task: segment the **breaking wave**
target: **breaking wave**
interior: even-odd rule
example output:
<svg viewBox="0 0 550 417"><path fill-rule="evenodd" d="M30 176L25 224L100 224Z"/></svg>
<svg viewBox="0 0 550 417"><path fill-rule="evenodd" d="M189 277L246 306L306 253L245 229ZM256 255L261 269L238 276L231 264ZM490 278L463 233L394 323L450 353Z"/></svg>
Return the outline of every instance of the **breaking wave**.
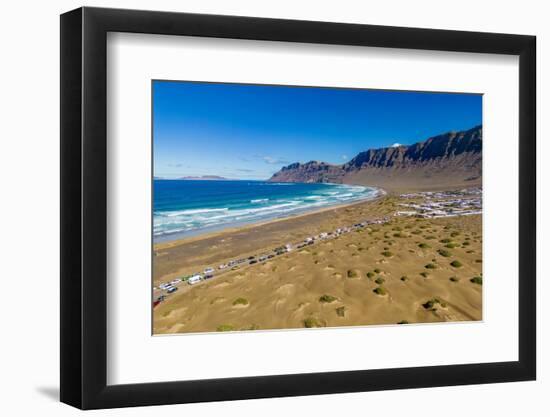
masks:
<svg viewBox="0 0 550 417"><path fill-rule="evenodd" d="M170 235L184 235L197 234L203 231L214 230L246 223L251 223L289 216L339 204L373 198L380 192L374 188L358 186L327 184L262 183L256 184L263 187L258 194L264 194L257 198L241 197L239 187L245 186L239 184L229 187L224 183L225 188L219 187L211 194L196 192L189 188L189 184L185 184L186 190L184 202L191 201L196 207L178 209L155 209L153 220L153 231L155 239L163 237L168 239ZM275 191L268 197L264 197L267 189L287 184L296 185L284 191ZM171 195L162 195L163 203L167 205L165 201L170 201ZM204 207L196 206L204 203ZM251 192L248 187L246 193ZM247 181L246 186L251 186ZM203 184L195 184L199 187ZM208 186L212 187L211 182Z"/></svg>

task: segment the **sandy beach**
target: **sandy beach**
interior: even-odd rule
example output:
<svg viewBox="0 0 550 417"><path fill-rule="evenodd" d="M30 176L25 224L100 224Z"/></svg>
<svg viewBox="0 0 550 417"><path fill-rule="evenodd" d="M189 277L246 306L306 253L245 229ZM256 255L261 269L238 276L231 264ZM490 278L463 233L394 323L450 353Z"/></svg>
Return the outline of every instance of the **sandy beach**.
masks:
<svg viewBox="0 0 550 417"><path fill-rule="evenodd" d="M475 320L482 320L482 265L481 214L436 218L420 218L413 216L395 216L410 200L393 193L378 199L238 228L154 245L153 286L212 267L216 270L213 278L192 286L184 283L154 308L153 334L343 326ZM247 263L219 272L217 268L233 259L272 253L274 248L371 219L388 218L387 222L354 229L340 236L319 240L312 244L251 265Z"/></svg>

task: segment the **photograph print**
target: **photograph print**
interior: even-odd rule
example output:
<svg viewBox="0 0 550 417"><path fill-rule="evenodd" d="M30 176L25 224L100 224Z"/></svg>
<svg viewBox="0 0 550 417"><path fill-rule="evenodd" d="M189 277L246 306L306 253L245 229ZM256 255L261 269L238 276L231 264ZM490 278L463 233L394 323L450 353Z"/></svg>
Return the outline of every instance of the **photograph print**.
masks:
<svg viewBox="0 0 550 417"><path fill-rule="evenodd" d="M359 326L482 321L482 98L480 94L153 80L152 85L153 196L152 231L152 305L153 335L303 329Z"/></svg>

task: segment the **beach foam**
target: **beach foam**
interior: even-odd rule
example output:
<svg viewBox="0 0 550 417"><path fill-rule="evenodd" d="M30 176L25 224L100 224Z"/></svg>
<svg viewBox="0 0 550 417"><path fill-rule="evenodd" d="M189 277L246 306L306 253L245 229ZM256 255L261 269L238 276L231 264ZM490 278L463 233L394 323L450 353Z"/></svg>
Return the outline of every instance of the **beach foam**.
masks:
<svg viewBox="0 0 550 417"><path fill-rule="evenodd" d="M206 192L204 183L189 184L185 180L185 195L178 194L179 184L170 184L173 194L163 193L155 203L153 226L154 239L169 240L172 235L194 235L211 230L285 217L339 204L373 198L378 195L378 190L369 187L333 184L295 184L282 192L278 186L288 183L273 183L246 181L235 181L228 185L226 181L218 187L213 188L210 181L206 186L212 188L212 192ZM193 204L193 208L172 209L178 204L182 206ZM250 193L258 193L257 198L249 198ZM155 199L159 193L155 192ZM178 200L176 204L173 200Z"/></svg>

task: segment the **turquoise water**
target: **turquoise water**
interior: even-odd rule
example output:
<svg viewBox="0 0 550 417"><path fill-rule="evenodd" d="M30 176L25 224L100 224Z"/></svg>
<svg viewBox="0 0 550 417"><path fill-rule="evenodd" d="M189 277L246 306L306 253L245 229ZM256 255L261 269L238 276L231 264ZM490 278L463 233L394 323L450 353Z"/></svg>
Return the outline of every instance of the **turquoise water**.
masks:
<svg viewBox="0 0 550 417"><path fill-rule="evenodd" d="M180 180L154 180L154 201L153 232L155 241L169 240L235 226L289 216L321 208L375 197L378 192L375 188L350 185L328 184L279 183L260 181L202 181Z"/></svg>

